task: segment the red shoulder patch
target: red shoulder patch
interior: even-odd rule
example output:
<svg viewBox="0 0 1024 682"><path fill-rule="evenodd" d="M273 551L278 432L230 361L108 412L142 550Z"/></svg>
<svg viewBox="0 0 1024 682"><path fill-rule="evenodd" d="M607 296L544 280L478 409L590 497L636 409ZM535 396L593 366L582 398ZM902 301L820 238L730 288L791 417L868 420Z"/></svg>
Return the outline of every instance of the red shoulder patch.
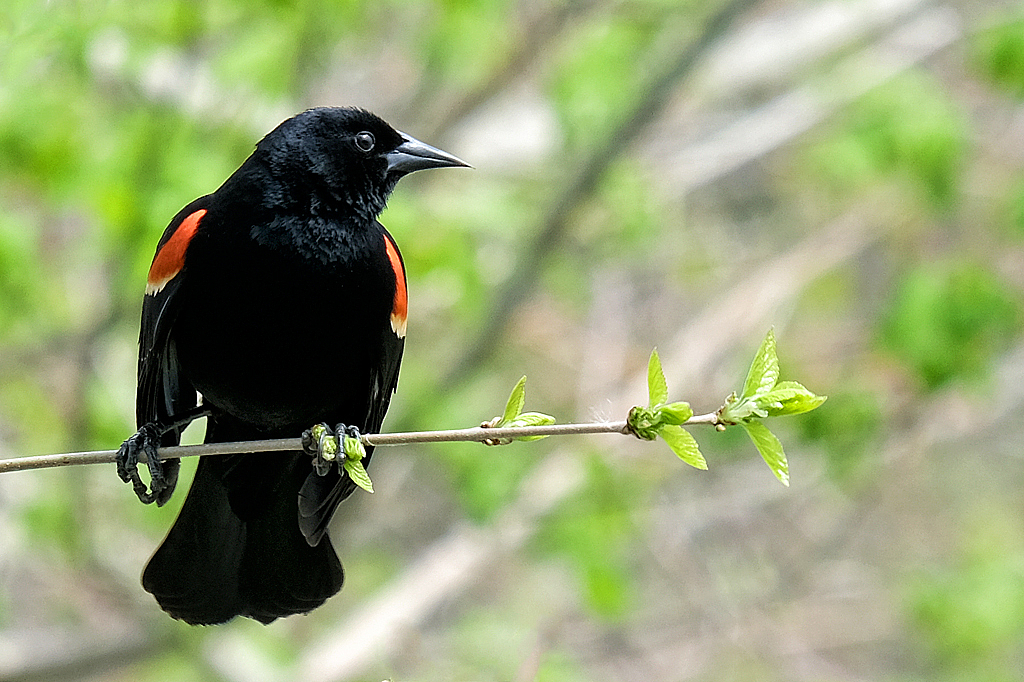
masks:
<svg viewBox="0 0 1024 682"><path fill-rule="evenodd" d="M392 329L399 338L404 338L406 333L408 304L406 277L403 264L396 245L386 233L384 237L387 255L395 275L395 291L390 319Z"/></svg>
<svg viewBox="0 0 1024 682"><path fill-rule="evenodd" d="M147 279L146 294L154 295L160 292L181 270L184 265L185 252L198 227L200 221L207 212L206 209L200 209L190 214L184 218L171 235L169 239L159 247L151 266Z"/></svg>

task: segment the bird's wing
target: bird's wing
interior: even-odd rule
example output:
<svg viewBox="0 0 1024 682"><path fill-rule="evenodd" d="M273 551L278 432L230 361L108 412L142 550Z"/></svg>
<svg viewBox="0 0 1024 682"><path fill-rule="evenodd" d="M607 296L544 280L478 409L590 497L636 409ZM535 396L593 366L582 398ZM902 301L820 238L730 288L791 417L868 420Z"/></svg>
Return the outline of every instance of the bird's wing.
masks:
<svg viewBox="0 0 1024 682"><path fill-rule="evenodd" d="M182 209L169 224L160 240L149 272L141 319L136 415L138 428L148 423L167 424L176 416L196 405L196 392L183 376L178 361L177 350L170 333L182 300L182 287L187 277L184 267L185 253L206 213L207 197L202 197ZM167 431L162 440L162 445L174 445L179 442L181 426Z"/></svg>
<svg viewBox="0 0 1024 682"><path fill-rule="evenodd" d="M397 246L389 233L382 227L388 259L395 276L395 291L389 325L382 330L380 347L381 353L373 374L369 404L370 410L363 428L365 432L374 433L379 431L397 385L400 365L404 348L408 305L407 292L407 283L403 259Z"/></svg>

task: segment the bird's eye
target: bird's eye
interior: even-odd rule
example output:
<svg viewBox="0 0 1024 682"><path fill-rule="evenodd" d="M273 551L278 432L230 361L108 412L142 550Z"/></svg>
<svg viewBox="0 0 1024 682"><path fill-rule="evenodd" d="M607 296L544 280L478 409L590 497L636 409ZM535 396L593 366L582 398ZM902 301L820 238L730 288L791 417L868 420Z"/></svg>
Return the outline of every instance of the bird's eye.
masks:
<svg viewBox="0 0 1024 682"><path fill-rule="evenodd" d="M355 135L354 139L354 143L357 148L358 149L363 152L369 152L374 148L375 140L374 135L366 130Z"/></svg>

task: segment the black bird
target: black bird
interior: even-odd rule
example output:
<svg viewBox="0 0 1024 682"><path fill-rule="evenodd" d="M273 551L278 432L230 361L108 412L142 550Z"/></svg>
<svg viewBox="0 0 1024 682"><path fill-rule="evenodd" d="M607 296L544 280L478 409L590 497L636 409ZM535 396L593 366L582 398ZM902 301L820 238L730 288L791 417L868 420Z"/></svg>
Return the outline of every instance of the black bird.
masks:
<svg viewBox="0 0 1024 682"><path fill-rule="evenodd" d="M213 193L192 201L175 216L160 239L149 274L142 310L137 398L137 431L118 452L118 473L146 503L168 501L177 480L178 460L159 461L155 448L178 443L181 431L194 417L207 416L206 443L298 436L318 422L344 429L378 432L396 386L406 333L407 293L403 261L394 240L377 219L399 178L415 170L467 165L454 156L402 134L368 111L350 108L316 108L286 120L259 142L253 154ZM344 571L325 531L337 505L353 491L354 483L337 467L315 471L310 455L296 451L203 457L178 518L142 575L143 586L172 617L194 624L218 624L239 615L267 623L284 616L312 611L341 588ZM149 491L136 470L140 452L147 454L151 478Z"/></svg>

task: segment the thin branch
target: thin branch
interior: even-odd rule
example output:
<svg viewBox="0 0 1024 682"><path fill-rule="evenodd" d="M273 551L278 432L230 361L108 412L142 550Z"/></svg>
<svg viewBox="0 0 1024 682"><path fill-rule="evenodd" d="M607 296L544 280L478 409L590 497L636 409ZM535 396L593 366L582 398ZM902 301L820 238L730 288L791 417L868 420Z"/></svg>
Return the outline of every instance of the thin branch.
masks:
<svg viewBox="0 0 1024 682"><path fill-rule="evenodd" d="M365 446L393 446L420 443L455 442L479 442L504 441L527 437L613 433L631 435L626 421L576 424L559 424L534 426L487 428L479 427L450 430L407 432L387 434L365 434L360 437ZM158 449L162 459L248 453L303 450L300 437L262 440L165 447ZM8 472L88 464L112 463L116 461L117 449L20 457L0 461L0 474ZM685 425L707 424L712 426L718 423L717 412L692 417ZM144 462L144 453L139 456Z"/></svg>

